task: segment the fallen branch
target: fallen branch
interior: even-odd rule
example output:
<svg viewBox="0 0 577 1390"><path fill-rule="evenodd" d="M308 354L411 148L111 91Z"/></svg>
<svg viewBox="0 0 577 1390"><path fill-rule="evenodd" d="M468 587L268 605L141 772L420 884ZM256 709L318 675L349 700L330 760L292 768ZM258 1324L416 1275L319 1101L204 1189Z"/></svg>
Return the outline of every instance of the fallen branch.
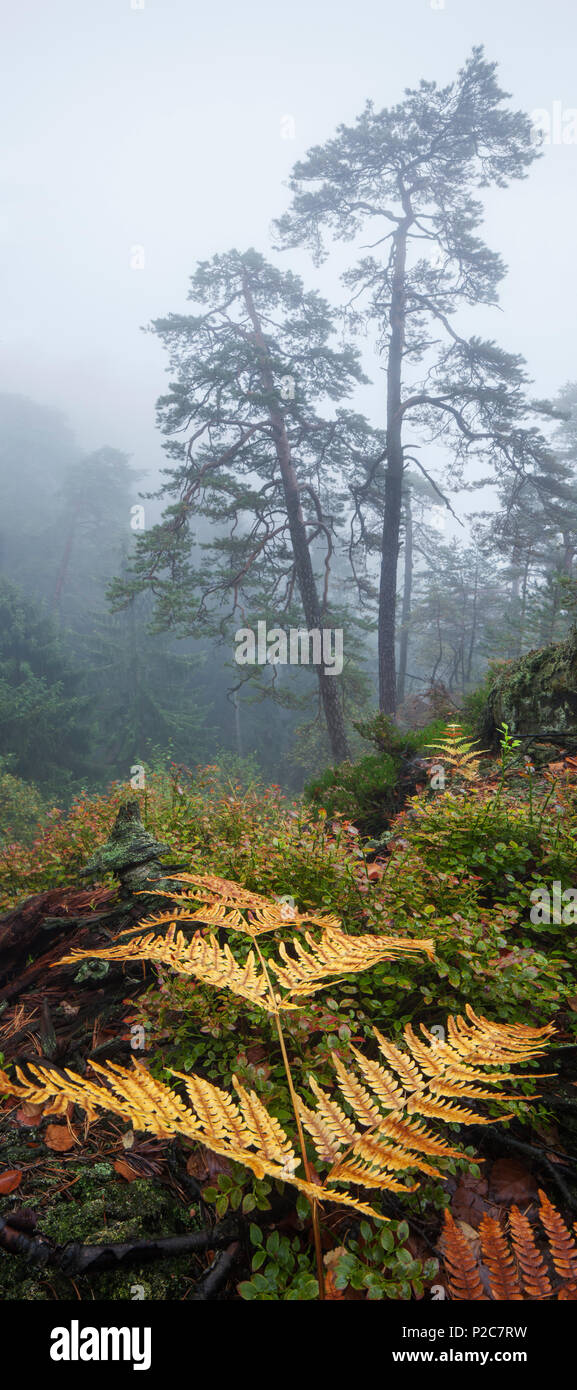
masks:
<svg viewBox="0 0 577 1390"><path fill-rule="evenodd" d="M212 1250L227 1249L238 1235L237 1226L229 1221L216 1224L213 1228L182 1235L130 1242L99 1245L83 1245L74 1241L63 1246L53 1246L43 1235L31 1236L11 1226L9 1218L0 1218L0 1248L11 1254L21 1256L26 1263L44 1268L55 1268L65 1275L96 1273L106 1270L124 1269L186 1254Z"/></svg>
<svg viewBox="0 0 577 1390"><path fill-rule="evenodd" d="M198 1281L193 1292L191 1301L206 1301L214 1298L225 1283L241 1249L240 1242L235 1241L217 1255L211 1266L202 1279Z"/></svg>

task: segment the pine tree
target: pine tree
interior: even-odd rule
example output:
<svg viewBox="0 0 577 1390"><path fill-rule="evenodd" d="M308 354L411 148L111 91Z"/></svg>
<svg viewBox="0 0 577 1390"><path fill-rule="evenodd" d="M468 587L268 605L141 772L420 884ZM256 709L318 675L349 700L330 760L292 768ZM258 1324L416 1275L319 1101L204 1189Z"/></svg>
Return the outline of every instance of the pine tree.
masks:
<svg viewBox="0 0 577 1390"><path fill-rule="evenodd" d="M377 112L370 101L354 126L340 126L335 137L294 166L292 210L277 223L283 246L309 245L318 259L324 256L324 231L348 241L360 233L380 254L365 256L343 276L350 293L350 322L369 320L386 364L386 462L382 524L379 607L379 682L381 710L393 713L397 699L395 645L398 559L401 527L403 472L409 460L424 468L414 449L441 437L451 456L451 479L460 481L464 465L475 458L491 461L495 474L520 472L545 449L525 396L527 379L521 357L503 351L492 341L462 336L452 320L462 306L495 305L504 267L500 257L488 249L476 234L484 212L475 190L491 186L506 187L511 180L523 177L538 153L528 116L508 109L495 77L495 67L477 46L453 83L443 88L424 80L395 107ZM423 376L406 377L419 363L427 365Z"/></svg>
<svg viewBox="0 0 577 1390"><path fill-rule="evenodd" d="M306 293L298 277L278 271L255 252L230 252L200 264L192 279L189 297L201 310L190 316L174 314L151 325L168 352L173 378L169 392L158 401L158 420L167 439L166 452L174 464L159 496L172 499L160 523L138 539L130 581L118 581L111 590L115 605L126 604L136 592L153 591L157 626L184 634L226 636L236 627L294 617L310 631L330 627L332 566L344 504L342 474L375 446L365 421L339 407L329 416L320 415L317 405L341 401L363 377L353 349L337 352L329 345L334 321L326 303L316 293ZM315 672L334 761L346 759L348 747L338 678L317 665Z"/></svg>

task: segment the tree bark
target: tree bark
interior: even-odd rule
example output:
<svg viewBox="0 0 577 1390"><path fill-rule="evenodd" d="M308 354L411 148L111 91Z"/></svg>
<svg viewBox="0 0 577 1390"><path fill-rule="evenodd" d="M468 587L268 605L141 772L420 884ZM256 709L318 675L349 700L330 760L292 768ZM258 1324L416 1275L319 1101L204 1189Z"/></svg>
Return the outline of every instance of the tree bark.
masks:
<svg viewBox="0 0 577 1390"><path fill-rule="evenodd" d="M248 281L245 276L244 291L246 306L253 325L255 342L259 351L263 383L270 396L269 415L282 482L300 595L308 630L321 629L323 620L301 505L299 485L294 467L283 413L273 402L275 388L267 346ZM320 696L328 732L332 755L337 764L350 758L342 707L336 676L326 676L323 665L316 667Z"/></svg>
<svg viewBox="0 0 577 1390"><path fill-rule="evenodd" d="M378 633L379 705L384 714L395 713L397 701L395 640L397 573L401 521L403 466L401 389L403 355L405 339L406 295L405 283L407 232L410 218L406 218L396 231L389 319L391 328L387 365L387 464L385 482L385 496L381 556Z"/></svg>
<svg viewBox="0 0 577 1390"><path fill-rule="evenodd" d="M413 571L413 534L411 500L410 488L407 488L405 499L405 535L404 558L404 581L401 620L399 658L399 668L397 686L397 698L400 703L405 698L405 690L408 654L409 625L411 614L412 587Z"/></svg>

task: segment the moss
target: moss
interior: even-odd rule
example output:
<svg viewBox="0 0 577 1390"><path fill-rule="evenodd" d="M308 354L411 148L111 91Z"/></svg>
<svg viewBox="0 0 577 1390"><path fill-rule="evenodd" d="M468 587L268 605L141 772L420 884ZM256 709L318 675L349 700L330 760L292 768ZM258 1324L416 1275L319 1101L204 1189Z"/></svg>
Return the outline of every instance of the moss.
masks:
<svg viewBox="0 0 577 1390"><path fill-rule="evenodd" d="M156 1179L147 1178L129 1183L118 1177L111 1164L97 1160L94 1164L67 1161L65 1179L54 1171L60 1160L47 1159L46 1164L28 1169L18 1190L0 1200L0 1213L5 1216L18 1207L32 1208L38 1216L38 1229L57 1246L73 1242L99 1244L179 1234L199 1228L198 1213L179 1204L169 1190ZM145 1266L88 1276L74 1276L74 1280L51 1269L31 1270L21 1258L0 1251L0 1300L42 1301L80 1297L84 1300L134 1299L134 1286L142 1286L146 1299L164 1300L182 1298L204 1266L191 1254ZM36 1140L36 1131L29 1129L10 1135L2 1145L3 1167L23 1167L36 1159L30 1145L46 1151Z"/></svg>
<svg viewBox="0 0 577 1390"><path fill-rule="evenodd" d="M493 672L493 679L485 702L478 714L479 737L494 748L498 743L498 728L506 722L512 734L518 737L557 735L572 745L577 742L577 629L572 629L568 638L563 642L526 654L517 661L505 663Z"/></svg>

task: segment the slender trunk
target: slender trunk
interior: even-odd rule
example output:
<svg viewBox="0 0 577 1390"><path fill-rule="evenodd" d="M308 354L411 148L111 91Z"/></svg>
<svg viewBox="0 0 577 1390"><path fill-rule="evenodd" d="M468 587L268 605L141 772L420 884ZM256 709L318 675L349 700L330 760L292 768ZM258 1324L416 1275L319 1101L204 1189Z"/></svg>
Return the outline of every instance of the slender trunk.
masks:
<svg viewBox="0 0 577 1390"><path fill-rule="evenodd" d="M381 557L378 634L379 706L384 713L395 713L397 700L395 647L397 569L401 520L403 467L401 392L402 365L405 336L406 297L405 282L407 231L408 222L403 222L395 234L395 246L391 292L390 319L391 330L387 363L387 460Z"/></svg>
<svg viewBox="0 0 577 1390"><path fill-rule="evenodd" d="M575 546L570 536L565 532L562 533L563 547L563 572L571 579L573 570L573 562L575 554Z"/></svg>
<svg viewBox="0 0 577 1390"><path fill-rule="evenodd" d="M236 750L238 757L243 757L243 750L242 729L240 704L237 693L235 691L233 698L234 717L235 729Z"/></svg>
<svg viewBox="0 0 577 1390"><path fill-rule="evenodd" d="M477 624L478 596L478 560L476 560L475 569L475 575L473 597L473 603L472 622L468 653L466 677L464 677L464 682L463 695L466 683L467 687L471 683L472 670Z"/></svg>
<svg viewBox="0 0 577 1390"><path fill-rule="evenodd" d="M524 645L527 599L528 578L530 559L530 551L526 556L523 576L522 591L522 600L520 618L518 632L518 638L516 656L522 655Z"/></svg>
<svg viewBox="0 0 577 1390"><path fill-rule="evenodd" d="M404 699L405 695L408 653L409 627L411 612L413 570L413 531L410 487L407 487L405 499L405 543L404 566L404 582L401 621L399 659L399 667L397 687L397 696L399 703Z"/></svg>
<svg viewBox="0 0 577 1390"><path fill-rule="evenodd" d="M271 397L269 412L277 459L283 485L286 509L300 595L308 630L321 629L323 620L301 505L299 485L294 467L283 413L274 403L274 382L268 351L248 281L244 279L244 293L246 306L254 328L254 336L261 360L261 370L264 387ZM339 689L336 676L326 676L323 665L316 667L319 686L319 691L334 761L339 763L350 758Z"/></svg>

